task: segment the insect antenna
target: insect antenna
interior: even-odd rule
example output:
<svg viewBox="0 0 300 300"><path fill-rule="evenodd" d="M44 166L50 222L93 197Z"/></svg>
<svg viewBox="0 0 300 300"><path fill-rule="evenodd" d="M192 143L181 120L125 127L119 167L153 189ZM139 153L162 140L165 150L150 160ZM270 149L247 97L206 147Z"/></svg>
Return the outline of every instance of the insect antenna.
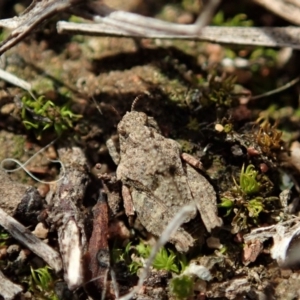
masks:
<svg viewBox="0 0 300 300"><path fill-rule="evenodd" d="M136 110L135 107L136 105L140 100L143 96L149 96L149 97L151 96L150 92L146 91L144 93L137 96L133 101L131 107L131 111L135 111Z"/></svg>

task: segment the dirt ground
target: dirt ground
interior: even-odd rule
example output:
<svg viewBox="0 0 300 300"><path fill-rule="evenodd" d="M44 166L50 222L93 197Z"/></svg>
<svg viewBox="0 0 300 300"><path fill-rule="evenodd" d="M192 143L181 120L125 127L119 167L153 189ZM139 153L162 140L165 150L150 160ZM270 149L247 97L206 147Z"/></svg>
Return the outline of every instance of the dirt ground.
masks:
<svg viewBox="0 0 300 300"><path fill-rule="evenodd" d="M75 120L49 148L39 154L25 166L28 170L43 181L52 181L59 176L59 165L48 160L57 158L57 149L67 146L81 148L88 162L90 182L83 200L83 212L87 238L91 238L93 230L92 210L96 203L96 193L100 190L109 197L114 193L118 198L115 211L109 215L108 227L122 224L107 242L110 253L111 266L115 271L121 296L128 293L137 283L145 258L137 245L153 245L153 239L144 229L138 230L124 213L120 184L116 183L114 191L105 187L104 173L114 177L117 168L108 151L106 141L111 138L118 142L117 126L126 112L130 111L135 97L141 97L134 106L134 110L143 112L156 120L162 136L177 141L183 150L203 162L204 174L216 191L219 215L224 224L217 232L207 233L199 217L187 225L201 232L197 248L184 254L187 266L192 264L205 266L213 277L208 282L191 274L187 281L192 281L192 293L182 296L174 291L174 278L181 278L185 268L179 266L183 260L172 244L167 244L168 254L175 253L177 270L152 268L142 290L134 299L300 299L298 259L290 263L274 258L273 251L276 237L280 240L279 227L267 234L246 240L245 236L256 228L265 228L294 220L282 233L285 238L290 237L285 256L297 252L299 204L299 124L300 119L299 100L299 84L272 96L254 100L250 95L258 95L284 85L298 75L298 52L287 49L270 49L181 41L59 35L54 27L58 20L69 19L68 15L63 14L51 20L1 57L0 67L31 83L36 97L43 96L60 108L68 101L70 111L82 117ZM6 277L24 289L17 299L100 299L100 291L90 283L71 292L64 285L63 272L56 274L51 270L51 287L47 291L32 279L30 268L37 269L46 266L43 261L12 238L5 237L5 232L0 226L0 269ZM24 111L16 99L21 99L27 93L0 80L0 161L11 157L23 163L58 136L53 127L40 131L24 126ZM109 1L109 6L175 22L188 23L194 21L196 5L191 1L125 1ZM219 8L225 14L224 22L243 12L257 26L280 26L286 23L270 13L243 1L234 7L225 3ZM58 250L57 229L39 218L48 208L45 201L31 220L19 220L32 232L39 222L47 228L47 234L41 239ZM49 184L36 182L23 171L8 173L13 182L36 187L43 198L49 191ZM0 18L9 18L26 6L30 1L9 3L0 0ZM106 299L114 298L115 292L109 275ZM17 165L10 160L1 166L12 170ZM31 123L38 122L32 114L28 114ZM184 283L180 283L176 288L185 289ZM276 243L279 252L283 246ZM64 292L57 292L61 285ZM139 268L130 270L136 264Z"/></svg>

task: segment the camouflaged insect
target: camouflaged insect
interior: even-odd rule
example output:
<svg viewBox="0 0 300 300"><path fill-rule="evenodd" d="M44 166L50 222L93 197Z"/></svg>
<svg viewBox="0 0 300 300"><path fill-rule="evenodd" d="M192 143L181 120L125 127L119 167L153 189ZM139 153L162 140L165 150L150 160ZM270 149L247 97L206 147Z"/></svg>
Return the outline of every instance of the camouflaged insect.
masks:
<svg viewBox="0 0 300 300"><path fill-rule="evenodd" d="M187 222L195 217L198 209L206 228L210 232L213 228L222 226L222 221L217 215L217 209L216 194L213 187L206 178L193 168L186 160L191 161L194 166L198 167L202 164L194 158L186 154L182 156L180 145L175 141L162 136L155 121L144 113L133 111L127 112L118 125L118 130L120 146L120 151L119 162L117 169L117 178L122 181L123 185L129 189L134 210L139 220L146 230L156 236L160 236L167 225L181 207L187 204L195 203L195 209L184 222ZM180 228L170 237L170 242L174 243L177 249L182 252L188 251L194 244L194 239L185 229ZM129 215L128 208L131 204L125 203L125 209ZM124 202L128 202L128 197L124 197Z"/></svg>

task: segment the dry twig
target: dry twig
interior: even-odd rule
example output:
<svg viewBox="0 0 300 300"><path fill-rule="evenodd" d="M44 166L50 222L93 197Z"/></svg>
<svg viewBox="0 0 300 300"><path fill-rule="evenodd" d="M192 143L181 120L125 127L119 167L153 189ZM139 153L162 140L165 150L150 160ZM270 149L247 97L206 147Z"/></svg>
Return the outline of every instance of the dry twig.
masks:
<svg viewBox="0 0 300 300"><path fill-rule="evenodd" d="M30 6L24 11L22 15L9 19L0 20L0 26L7 27L13 29L13 30L7 39L0 43L0 55L15 45L22 40L26 36L32 32L40 23L58 13L64 11L69 8L77 4L83 0L69 0L65 1L49 0L45 1L45 0L40 1L36 0L33 0Z"/></svg>
<svg viewBox="0 0 300 300"><path fill-rule="evenodd" d="M6 278L2 272L0 270L0 283L1 281L0 288L0 295L6 300L10 300L15 299L16 296L22 291L22 287L19 285L15 284Z"/></svg>
<svg viewBox="0 0 300 300"><path fill-rule="evenodd" d="M186 25L174 24L150 18L140 16L136 14L119 11L115 11L100 2L77 0L58 1L56 0L43 0L39 1L35 0L30 5L21 16L10 19L0 20L0 26L14 29L9 37L0 44L0 55L15 45L31 32L42 22L47 19L60 12L69 10L78 16L90 19L96 22L112 25L117 28L125 29L129 32L138 33L147 36L147 32L150 30L175 33L185 35L197 34L209 21L220 1L221 0L210 0L194 25Z"/></svg>
<svg viewBox="0 0 300 300"><path fill-rule="evenodd" d="M87 244L83 221L84 216L82 210L82 202L89 179L88 172L88 167L86 158L81 148L77 147L61 148L58 151L60 159L65 167L65 171L62 180L51 186L50 191L47 195L46 200L48 204L53 207L49 213L49 221L53 224L57 226L59 248L62 255L63 266L64 270L64 278L70 290L72 290L83 284L83 272L82 257L87 248Z"/></svg>
<svg viewBox="0 0 300 300"><path fill-rule="evenodd" d="M11 234L11 236L24 245L38 256L42 258L47 264L57 272L59 272L62 268L62 264L60 256L58 252L57 252L34 235L28 229L11 217L0 208L0 225Z"/></svg>
<svg viewBox="0 0 300 300"><path fill-rule="evenodd" d="M300 25L300 17L299 19L300 11L300 1L298 0L290 0L286 1L282 0L254 0L252 1L264 7L269 10L288 21L297 25Z"/></svg>
<svg viewBox="0 0 300 300"><path fill-rule="evenodd" d="M300 49L300 28L296 27L254 27L250 28L240 27L220 27L208 26L202 29L200 33L196 35L186 35L148 30L144 35L130 32L121 28L117 28L103 24L74 23L62 21L57 23L57 28L59 33L85 34L90 35L107 36L130 37L161 39L177 39L190 40L207 41L217 43L234 44L258 46L279 47L290 47L296 49Z"/></svg>
<svg viewBox="0 0 300 300"><path fill-rule="evenodd" d="M10 73L5 71L0 68L0 79L1 79L12 84L25 90L29 92L30 92L32 88L30 83L27 82Z"/></svg>

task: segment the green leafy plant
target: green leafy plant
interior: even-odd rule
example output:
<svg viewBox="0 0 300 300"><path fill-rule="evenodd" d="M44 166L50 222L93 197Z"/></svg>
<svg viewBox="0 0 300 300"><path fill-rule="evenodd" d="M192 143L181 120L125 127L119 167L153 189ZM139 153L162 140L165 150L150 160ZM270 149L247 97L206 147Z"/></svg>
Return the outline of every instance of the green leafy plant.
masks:
<svg viewBox="0 0 300 300"><path fill-rule="evenodd" d="M48 129L53 129L55 133L59 136L65 131L73 127L73 122L78 120L83 116L74 114L70 109L69 104L65 104L61 107L56 105L50 100L45 100L43 96L42 96L35 100L26 96L21 99L21 115L23 122L27 130L33 129L37 134L39 138L42 132Z"/></svg>
<svg viewBox="0 0 300 300"><path fill-rule="evenodd" d="M47 266L42 268L36 269L35 270L31 268L31 275L29 283L29 290L33 292L33 293L37 299L46 300L58 300L58 298L54 291L54 280L51 275L49 271L50 268Z"/></svg>
<svg viewBox="0 0 300 300"><path fill-rule="evenodd" d="M135 274L139 268L142 268L145 260L150 256L151 250L151 246L150 246L141 242L135 246L130 243L128 243L124 250L115 248L113 251L113 259L114 263L121 261L125 261L128 268L131 273ZM161 270L165 270L170 272L179 273L185 268L187 264L186 257L182 254L178 254L171 250L172 249L161 248L157 254L152 265L154 269Z"/></svg>
<svg viewBox="0 0 300 300"><path fill-rule="evenodd" d="M116 263L120 261L128 261L130 258L130 253L129 253L131 245L131 242L130 242L126 245L125 249L121 249L119 248L113 247L112 254L112 259L113 263Z"/></svg>
<svg viewBox="0 0 300 300"><path fill-rule="evenodd" d="M221 198L221 202L218 206L222 208L226 209L226 213L224 214L224 218L225 217L229 216L232 211L234 207L234 202L233 198L232 200L226 197L223 197Z"/></svg>
<svg viewBox="0 0 300 300"><path fill-rule="evenodd" d="M266 195L273 190L269 187L273 185L266 176L259 175L254 166L250 164L246 168L243 164L239 178L239 184L233 177L234 187L230 190L222 194L220 206L218 207L225 209L224 217L229 217L233 211L234 215L231 223L234 227L233 231L236 232L246 229L253 224L258 224L260 214L265 211L267 211L267 207L271 201L279 199L273 196L267 197L266 196L262 197L261 195ZM262 193L263 188L266 190Z"/></svg>
<svg viewBox="0 0 300 300"><path fill-rule="evenodd" d="M3 246L5 246L6 245L8 240L10 237L10 236L1 226L0 229L0 247Z"/></svg>
<svg viewBox="0 0 300 300"><path fill-rule="evenodd" d="M249 213L249 216L255 219L258 218L259 215L264 209L263 199L264 200L262 197L258 197L256 198L251 200L247 202L246 206Z"/></svg>
<svg viewBox="0 0 300 300"><path fill-rule="evenodd" d="M249 164L245 170L245 168L244 164L242 167L239 180L239 185L237 184L235 179L233 177L234 182L238 189L240 189L242 193L246 195L250 195L258 193L260 188L260 185L256 178L258 173L255 169L254 165Z"/></svg>
<svg viewBox="0 0 300 300"><path fill-rule="evenodd" d="M182 273L188 266L187 258L184 254L180 254L175 252L170 249L167 249L163 247L158 252L153 262L152 267L157 270L164 270L177 275L170 280L170 292L178 299L185 299L192 294L193 291L194 281L193 277ZM113 259L114 263L124 261L128 267L130 273L135 274L138 270L144 266L145 260L149 257L152 250L150 246L140 241L140 243L136 245L129 243L127 245L124 249L113 248Z"/></svg>
<svg viewBox="0 0 300 300"><path fill-rule="evenodd" d="M174 252L172 250L168 250L164 248L161 248L157 254L155 258L152 267L158 270L164 270L176 273L179 273L179 266L177 265L178 261L176 256ZM151 246L141 243L136 246L136 250L138 254L138 256L142 257L143 259L147 259L150 255L151 250ZM140 264L140 267L142 267L142 264Z"/></svg>
<svg viewBox="0 0 300 300"><path fill-rule="evenodd" d="M232 76L229 76L226 78L219 79L215 76L211 76L208 82L208 86L202 90L202 96L199 102L205 107L215 106L216 107L226 107L226 108L230 107L235 106L235 102L233 97L233 93L236 80L236 77Z"/></svg>
<svg viewBox="0 0 300 300"><path fill-rule="evenodd" d="M179 268L176 262L177 259L175 253L171 250L170 249L168 250L164 248L161 248L159 252L157 254L154 261L153 266L155 268L159 270L165 270L176 273L179 273Z"/></svg>
<svg viewBox="0 0 300 300"><path fill-rule="evenodd" d="M254 62L257 61L262 60L262 58L264 58L265 66L272 67L276 64L278 54L278 50L262 47L257 47L256 49L252 51L250 55L249 60ZM256 71L257 65L256 67L253 63L251 69L254 71Z"/></svg>
<svg viewBox="0 0 300 300"><path fill-rule="evenodd" d="M212 24L216 26L229 26L231 27L236 26L245 27L249 27L253 26L253 21L248 19L246 14L238 14L231 18L225 19L224 13L223 11L219 11L214 17L212 21Z"/></svg>

